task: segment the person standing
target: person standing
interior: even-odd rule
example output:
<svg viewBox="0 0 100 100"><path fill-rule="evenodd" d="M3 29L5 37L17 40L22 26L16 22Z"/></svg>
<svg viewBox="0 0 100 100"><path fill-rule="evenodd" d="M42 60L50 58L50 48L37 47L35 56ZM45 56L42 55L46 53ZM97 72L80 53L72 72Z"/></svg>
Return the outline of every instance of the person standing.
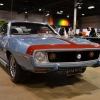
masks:
<svg viewBox="0 0 100 100"><path fill-rule="evenodd" d="M65 27L62 26L59 31L60 36L67 38L68 37Z"/></svg>
<svg viewBox="0 0 100 100"><path fill-rule="evenodd" d="M91 28L91 30L89 36L92 37L96 37L96 33L94 28Z"/></svg>
<svg viewBox="0 0 100 100"><path fill-rule="evenodd" d="M90 36L91 29L90 25L88 28L87 26L86 36L85 34L86 37Z"/></svg>
<svg viewBox="0 0 100 100"><path fill-rule="evenodd" d="M70 27L68 33L69 36L73 37L75 34L74 33L74 29L73 31L72 27Z"/></svg>

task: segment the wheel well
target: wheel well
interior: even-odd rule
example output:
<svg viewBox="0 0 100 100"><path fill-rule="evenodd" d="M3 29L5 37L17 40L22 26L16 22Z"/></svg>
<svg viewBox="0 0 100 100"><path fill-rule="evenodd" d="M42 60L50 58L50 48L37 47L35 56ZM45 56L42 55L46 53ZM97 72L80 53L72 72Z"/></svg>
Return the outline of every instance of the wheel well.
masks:
<svg viewBox="0 0 100 100"><path fill-rule="evenodd" d="M6 51L6 55L8 60L11 54L11 52L10 51Z"/></svg>

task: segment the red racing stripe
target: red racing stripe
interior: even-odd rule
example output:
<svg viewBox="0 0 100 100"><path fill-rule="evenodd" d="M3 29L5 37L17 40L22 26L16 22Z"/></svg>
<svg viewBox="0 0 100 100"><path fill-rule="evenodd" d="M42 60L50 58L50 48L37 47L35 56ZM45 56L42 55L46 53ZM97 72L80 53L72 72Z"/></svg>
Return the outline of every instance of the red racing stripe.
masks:
<svg viewBox="0 0 100 100"><path fill-rule="evenodd" d="M64 41L71 44L76 44L72 42L62 38L55 38L63 41Z"/></svg>
<svg viewBox="0 0 100 100"><path fill-rule="evenodd" d="M62 49L66 50L71 49L77 49L90 48L100 48L100 45L98 46L87 44L78 44L80 45L72 43L70 44L47 44L35 45L29 46L26 52L26 54L33 55L33 54L35 50L38 50L43 49L41 50L46 49L50 50L51 48L51 50L58 49Z"/></svg>

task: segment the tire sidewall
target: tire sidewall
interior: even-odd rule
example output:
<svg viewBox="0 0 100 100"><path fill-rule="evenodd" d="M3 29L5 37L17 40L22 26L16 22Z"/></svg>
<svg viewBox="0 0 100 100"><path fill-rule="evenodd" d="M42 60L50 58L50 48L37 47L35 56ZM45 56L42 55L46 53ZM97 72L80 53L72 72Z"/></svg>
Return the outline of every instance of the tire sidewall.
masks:
<svg viewBox="0 0 100 100"><path fill-rule="evenodd" d="M9 58L9 72L11 80L15 83L19 82L20 80L21 75L20 77L21 73L21 69L16 60L15 59L16 58L14 58L15 62L16 66L15 69L16 71L15 74L14 78L11 74L10 68L11 66L10 67L11 58L15 56L12 55L12 53Z"/></svg>

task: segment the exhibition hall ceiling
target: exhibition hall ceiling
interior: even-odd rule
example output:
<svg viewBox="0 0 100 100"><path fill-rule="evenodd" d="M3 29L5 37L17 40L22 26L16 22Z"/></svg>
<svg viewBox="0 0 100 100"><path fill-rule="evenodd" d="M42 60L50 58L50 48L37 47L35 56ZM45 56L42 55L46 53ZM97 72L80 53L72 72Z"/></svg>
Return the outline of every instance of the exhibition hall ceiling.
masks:
<svg viewBox="0 0 100 100"><path fill-rule="evenodd" d="M17 12L19 14L25 13L26 14L34 14L32 13L39 14L45 14L47 16L51 14L54 16L59 17L73 17L74 9L74 0L0 0L0 10L13 11ZM77 0L77 16L79 17L84 16L99 15L100 13L100 0Z"/></svg>

